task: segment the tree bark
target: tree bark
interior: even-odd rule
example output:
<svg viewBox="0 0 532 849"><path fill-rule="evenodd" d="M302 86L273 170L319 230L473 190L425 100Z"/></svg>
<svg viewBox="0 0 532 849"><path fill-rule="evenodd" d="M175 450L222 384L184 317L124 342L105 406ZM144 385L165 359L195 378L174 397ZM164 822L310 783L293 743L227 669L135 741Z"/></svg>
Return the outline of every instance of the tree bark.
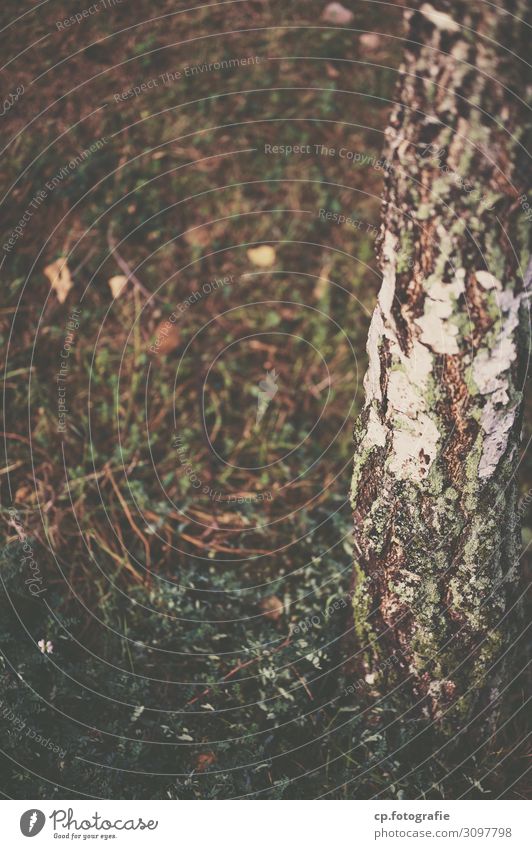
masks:
<svg viewBox="0 0 532 849"><path fill-rule="evenodd" d="M530 186L529 159L524 149L528 110L521 101L528 68L519 58L531 31L523 21L527 3L515 1L501 10L482 2L439 2L437 11L426 2L410 14L408 42L387 137L387 169L379 252L383 280L368 337L369 368L365 380L366 405L355 430L355 457L351 496L355 522L354 644L349 668L372 685L373 694L389 692L394 683L422 715L454 723L497 701L503 665L499 662L511 641L519 579L520 534L517 525L515 471L518 464L524 378L528 348L529 225L523 195Z"/></svg>

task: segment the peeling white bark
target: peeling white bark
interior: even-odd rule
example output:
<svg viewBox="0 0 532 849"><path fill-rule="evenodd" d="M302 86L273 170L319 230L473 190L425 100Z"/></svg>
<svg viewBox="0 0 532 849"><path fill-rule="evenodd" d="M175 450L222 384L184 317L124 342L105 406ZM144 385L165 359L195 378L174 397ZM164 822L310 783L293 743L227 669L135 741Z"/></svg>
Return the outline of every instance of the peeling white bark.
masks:
<svg viewBox="0 0 532 849"><path fill-rule="evenodd" d="M370 406L373 401L382 401L379 347L386 338L392 358L401 364L389 373L386 391L387 413L382 422L371 406L364 447L384 447L387 433L391 433L392 441L389 464L389 470L399 479L421 481L426 475L437 454L440 435L436 422L430 417L426 397L427 387L433 364L433 359L427 347L420 342L416 342L410 355L406 356L401 350L393 326L393 317L389 313L384 324L381 308L377 306L372 319L368 340L369 367L365 381L366 405Z"/></svg>
<svg viewBox="0 0 532 849"><path fill-rule="evenodd" d="M415 321L422 331L420 340L434 352L442 354L458 354L458 326L450 321L456 310L456 301L464 291L465 269L461 268L456 273L456 277L454 283L446 283L430 278L427 282L427 297L424 309L424 315Z"/></svg>
<svg viewBox="0 0 532 849"><path fill-rule="evenodd" d="M433 420L425 413L420 413L414 418L409 418L404 422L397 421L393 436L393 452L389 460L388 469L399 479L421 482L427 474L438 452L438 445L440 438L439 430Z"/></svg>
<svg viewBox="0 0 532 849"><path fill-rule="evenodd" d="M384 326L380 309L376 307L373 313L368 334L367 349L369 363L368 370L364 379L364 386L367 406L374 400L382 401L382 394L380 384L380 374L379 345L384 334Z"/></svg>
<svg viewBox="0 0 532 849"><path fill-rule="evenodd" d="M372 408L365 441L365 447L385 445L388 431L392 434L392 450L387 469L401 480L422 481L437 456L441 435L436 421L431 416L426 400L428 381L433 369L433 354L459 354L459 329L455 319L458 299L465 293L465 268L457 269L453 282L444 283L434 275L427 279L424 314L414 321L419 330L419 339L413 341L411 353L407 357L399 346L392 310L395 293L397 242L391 233L386 232L383 245L385 268L377 306L373 315L368 338L369 368L365 379L366 405L371 406L374 401L382 402L380 348L385 339L394 365L388 377L386 392L387 412L382 422ZM517 411L517 403L509 407L510 397L508 393L509 371L516 358L515 332L519 319L519 310L525 293L513 294L491 273L479 269L474 275L484 289L495 293L500 313L498 337L496 344L480 349L472 360L472 376L479 393L487 398L480 421L485 438L478 471L479 478L485 478L492 474L507 447L510 433Z"/></svg>
<svg viewBox="0 0 532 849"><path fill-rule="evenodd" d="M515 421L515 407L508 410L500 409L489 399L482 413L481 425L485 435L482 454L479 465L478 474L480 479L488 477L494 472L500 459L506 450L510 431Z"/></svg>
<svg viewBox="0 0 532 849"><path fill-rule="evenodd" d="M384 315L388 316L391 311L395 293L396 261L397 253L397 246L396 239L390 231L386 231L384 237L382 250L383 258L385 263L384 268L382 284L378 296L378 301Z"/></svg>
<svg viewBox="0 0 532 849"><path fill-rule="evenodd" d="M387 469L398 479L420 482L425 478L438 452L440 434L436 421L431 417L426 398L429 378L433 368L433 351L437 352L453 343L457 328L446 320L451 316L453 303L463 290L465 273L461 268L453 284L443 284L437 281L432 281L427 302L429 311L425 322L419 321L420 339L414 340L407 356L399 344L392 309L395 293L397 256L397 241L390 232L386 232L383 243L384 274L377 305L372 318L367 345L369 368L365 379L366 405L371 408L363 447L383 447L386 443L386 434L391 433L391 449ZM382 402L380 348L385 340L394 365L388 376L386 391L386 414L382 422L372 406L374 401Z"/></svg>
<svg viewBox="0 0 532 849"><path fill-rule="evenodd" d="M472 367L474 381L480 393L488 397L482 410L480 423L485 437L478 473L480 479L488 478L495 470L508 445L508 440L517 412L517 404L509 405L510 370L517 356L515 333L519 320L519 311L525 292L521 292L516 295L510 289L504 289L502 283L493 275L485 271L476 271L475 277L485 290L494 291L500 313L498 324L498 338L493 346L479 350L473 360Z"/></svg>
<svg viewBox="0 0 532 849"><path fill-rule="evenodd" d="M384 447L386 443L386 438L387 432L385 428L378 417L374 408L371 408L367 427L368 444L373 446Z"/></svg>

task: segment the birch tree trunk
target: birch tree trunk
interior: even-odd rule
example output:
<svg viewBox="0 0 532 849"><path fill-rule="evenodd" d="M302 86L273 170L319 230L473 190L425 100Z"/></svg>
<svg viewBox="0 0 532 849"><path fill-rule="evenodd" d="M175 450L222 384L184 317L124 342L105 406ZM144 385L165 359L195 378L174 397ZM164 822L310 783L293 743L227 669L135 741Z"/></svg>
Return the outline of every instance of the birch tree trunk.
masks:
<svg viewBox="0 0 532 849"><path fill-rule="evenodd" d="M520 536L517 526L515 472L519 457L523 386L528 350L527 264L530 257L525 193L530 186L529 158L523 148L528 109L522 102L528 68L520 59L532 31L521 20L528 4L517 0L501 10L482 2L438 2L436 10L426 2L410 14L408 41L387 138L387 170L379 253L383 279L368 337L369 368L365 379L366 407L355 429L355 460L351 494L355 525L354 644L350 668L372 685L374 697L396 685L420 714L455 723L496 701L503 667L500 661L510 643L518 593Z"/></svg>

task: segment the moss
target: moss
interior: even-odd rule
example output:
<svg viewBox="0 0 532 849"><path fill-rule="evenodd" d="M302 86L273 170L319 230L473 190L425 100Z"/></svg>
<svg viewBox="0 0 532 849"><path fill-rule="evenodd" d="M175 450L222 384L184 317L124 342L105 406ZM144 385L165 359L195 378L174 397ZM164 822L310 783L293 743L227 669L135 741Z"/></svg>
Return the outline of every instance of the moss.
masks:
<svg viewBox="0 0 532 849"><path fill-rule="evenodd" d="M415 216L418 220L427 220L434 215L434 209L433 205L425 203L420 205L414 212Z"/></svg>
<svg viewBox="0 0 532 849"><path fill-rule="evenodd" d="M365 443L361 446L355 454L350 493L350 503L353 510L355 509L356 503L357 488L365 467L372 453L376 450L376 446Z"/></svg>
<svg viewBox="0 0 532 849"><path fill-rule="evenodd" d="M472 144L465 144L461 155L458 162L458 171L462 177L469 176L470 172L470 167L473 159L474 151Z"/></svg>
<svg viewBox="0 0 532 849"><path fill-rule="evenodd" d="M433 81L429 79L424 79L425 90L425 94L428 102L430 103L434 102L437 90L436 85Z"/></svg>
<svg viewBox="0 0 532 849"><path fill-rule="evenodd" d="M396 269L397 273L403 273L408 272L411 266L411 260L414 253L415 244L412 232L408 229L404 229L400 236L399 249L396 264Z"/></svg>
<svg viewBox="0 0 532 849"><path fill-rule="evenodd" d="M437 403L441 400L442 395L440 386L432 374L427 378L427 385L424 396L427 406L433 411L436 407Z"/></svg>
<svg viewBox="0 0 532 849"><path fill-rule="evenodd" d="M484 235L486 246L484 255L489 257L489 270L497 279L506 281L507 277L507 259L501 245L500 234L496 231L487 230Z"/></svg>
<svg viewBox="0 0 532 849"><path fill-rule="evenodd" d="M371 653L371 659L372 663L379 659L378 641L374 632L368 621L368 618L371 611L371 596L366 587L371 583L370 579L366 576L359 564L355 560L354 569L354 589L352 597L354 631L358 641L361 646L368 646L368 654Z"/></svg>
<svg viewBox="0 0 532 849"><path fill-rule="evenodd" d="M491 319L495 322L500 321L500 315L501 311L500 304L500 300L494 292L490 291L486 295L484 308L487 313Z"/></svg>
<svg viewBox="0 0 532 849"><path fill-rule="evenodd" d="M391 514L385 501L380 499L376 499L369 512L364 523L364 532L368 539L372 545L374 553L378 556L382 553L387 543L387 535L391 519Z"/></svg>
<svg viewBox="0 0 532 849"><path fill-rule="evenodd" d="M445 476L440 464L441 463L435 462L432 466L426 479L425 484L427 490L431 495L436 496L440 495L443 491L445 483Z"/></svg>
<svg viewBox="0 0 532 849"><path fill-rule="evenodd" d="M416 670L420 671L424 669L430 670L432 676L437 678L441 677L442 671L441 657L439 655L441 648L441 641L445 639L445 634L441 632L444 630L441 624L438 630L438 624L431 621L428 626L422 625L418 623L412 636L411 644L412 658L412 665Z"/></svg>
<svg viewBox="0 0 532 849"><path fill-rule="evenodd" d="M479 486L478 471L483 449L484 438L483 434L480 430L473 446L468 453L464 463L465 473L464 495L463 499L466 510L474 511L477 507L479 494Z"/></svg>
<svg viewBox="0 0 532 849"><path fill-rule="evenodd" d="M418 432L415 424L411 419L400 414L394 416L393 421L394 428L399 431L401 431L412 434L414 436L416 436Z"/></svg>
<svg viewBox="0 0 532 849"><path fill-rule="evenodd" d="M459 494L457 490L453 487L448 487L445 491L444 496L445 494L445 498L449 501L454 502L459 498Z"/></svg>
<svg viewBox="0 0 532 849"><path fill-rule="evenodd" d="M441 176L433 181L431 188L434 198L436 199L439 197L448 197L449 190L450 184L453 182L451 174L447 176Z"/></svg>
<svg viewBox="0 0 532 849"><path fill-rule="evenodd" d="M464 382L469 393L472 397L479 394L479 389L474 379L473 374L473 368L470 366L464 370ZM480 411L472 407L470 414L476 421L480 421Z"/></svg>
<svg viewBox="0 0 532 849"><path fill-rule="evenodd" d="M469 337L475 327L467 308L463 309L459 307L453 311L452 324L458 328L458 337L462 339ZM457 305L461 302L458 300Z"/></svg>

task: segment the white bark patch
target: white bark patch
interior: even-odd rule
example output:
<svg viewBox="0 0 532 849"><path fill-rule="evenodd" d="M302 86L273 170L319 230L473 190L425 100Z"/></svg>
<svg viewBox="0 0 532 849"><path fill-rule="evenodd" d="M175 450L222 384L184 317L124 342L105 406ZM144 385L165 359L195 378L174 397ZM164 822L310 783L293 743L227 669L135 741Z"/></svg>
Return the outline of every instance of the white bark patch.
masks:
<svg viewBox="0 0 532 849"><path fill-rule="evenodd" d="M388 402L393 408L397 412L414 417L425 409L423 399L417 390L416 385L411 382L404 371L393 370L389 376L387 391L387 396Z"/></svg>
<svg viewBox="0 0 532 849"><path fill-rule="evenodd" d="M441 354L447 354L451 355L460 353L457 341L458 327L448 324L448 320L452 314L452 307L442 302L432 301L425 308L425 313L423 317L415 320L422 331L421 340L435 351Z"/></svg>
<svg viewBox="0 0 532 849"><path fill-rule="evenodd" d="M433 361L432 355L428 347L424 344L414 340L411 353L409 357L405 357L399 349L399 356L403 367L411 383L424 393L427 387L429 377L432 371Z"/></svg>
<svg viewBox="0 0 532 849"><path fill-rule="evenodd" d="M432 463L437 456L440 434L436 424L425 412L419 414L414 418L408 417L405 421L396 420L393 432L393 451L387 468L400 479L420 482L425 478Z"/></svg>
<svg viewBox="0 0 532 849"><path fill-rule="evenodd" d="M465 270L462 268L457 270L455 280L451 283L443 283L439 280L427 281L428 285L427 296L424 307L424 315L414 321L422 330L420 340L435 352L442 354L459 354L458 339L458 327L449 320L454 315L457 298L464 292Z"/></svg>
<svg viewBox="0 0 532 849"><path fill-rule="evenodd" d="M388 470L402 480L423 481L437 455L440 434L435 422L429 417L425 397L428 378L432 370L432 356L427 348L418 341L414 344L411 356L406 356L401 350L393 331L383 325L384 335L389 341L391 353L396 363L401 365L390 372L386 394L387 411L384 423L380 420L374 408L370 410L364 445L384 447L388 433L393 434Z"/></svg>
<svg viewBox="0 0 532 849"><path fill-rule="evenodd" d="M384 315L388 315L391 310L395 293L396 259L397 254L396 241L390 231L386 231L384 237L382 252L383 257L386 261L383 275L383 279L379 293L378 300Z"/></svg>
<svg viewBox="0 0 532 849"><path fill-rule="evenodd" d="M495 288L500 290L502 287L500 281L492 274L486 271L476 271L475 274L477 280L485 289L490 290Z"/></svg>
<svg viewBox="0 0 532 849"><path fill-rule="evenodd" d="M393 320L390 314L385 325L380 308L376 307L374 312L368 337L369 368L365 378L366 407L374 401L382 402L381 373L379 346L386 337L392 358L398 366L389 373L387 391L387 412L384 422L380 420L374 406L370 410L363 448L385 447L388 432L392 433L392 448L388 468L398 478L419 481L423 480L437 455L440 434L436 425L429 415L425 399L433 358L427 347L418 341L414 342L410 355L406 356L401 349L392 326Z"/></svg>
<svg viewBox="0 0 532 849"><path fill-rule="evenodd" d="M386 416L382 422L374 408L370 410L363 448L385 447L388 432L392 435L392 448L388 466L389 470L399 478L420 481L424 478L437 454L440 435L435 422L430 418L428 406L425 399L433 364L433 355L428 346L414 338L408 355L403 352L398 342L392 308L395 291L397 249L396 238L386 232L383 245L383 256L386 260L383 281L369 331L367 348L369 360L369 366L364 383L366 394L366 406L371 406L373 401L382 404L380 347L386 339L394 366L388 375ZM457 297L459 285L448 284L447 288L434 287L434 303L446 303L453 293Z"/></svg>
<svg viewBox="0 0 532 849"><path fill-rule="evenodd" d="M484 288L496 292L500 314L497 340L491 348L483 348L478 351L473 360L472 368L474 381L481 395L486 395L486 403L482 410L480 423L485 436L481 458L479 463L478 476L482 479L489 477L495 470L507 447L510 431L514 423L517 406L509 406L510 400L508 390L510 383L509 371L515 360L517 354L514 336L519 322L519 310L524 293L515 294L510 290L503 290L502 282L486 271L476 271L476 278Z"/></svg>
<svg viewBox="0 0 532 849"><path fill-rule="evenodd" d="M426 398L429 377L432 371L433 357L425 345L415 341L410 355L406 356L401 349L395 336L390 335L390 351L396 367L389 372L387 391L387 406L386 423L392 434L392 451L388 466L389 470L400 479L422 481L437 455L440 435L435 422L430 418ZM384 331L388 336L388 327Z"/></svg>
<svg viewBox="0 0 532 849"><path fill-rule="evenodd" d="M373 400L382 401L382 395L380 383L380 369L379 346L384 334L384 326L380 309L376 307L373 313L368 334L367 349L369 364L368 370L364 379L364 386L366 397L366 405L369 405Z"/></svg>
<svg viewBox="0 0 532 849"><path fill-rule="evenodd" d="M482 411L481 425L485 433L482 456L480 460L478 474L481 479L490 476L495 470L499 461L507 447L509 434L515 420L516 408L500 409L489 399Z"/></svg>
<svg viewBox="0 0 532 849"><path fill-rule="evenodd" d="M387 432L380 420L374 408L372 407L369 415L367 429L367 438L372 445L380 447L384 447L386 443L386 438Z"/></svg>

